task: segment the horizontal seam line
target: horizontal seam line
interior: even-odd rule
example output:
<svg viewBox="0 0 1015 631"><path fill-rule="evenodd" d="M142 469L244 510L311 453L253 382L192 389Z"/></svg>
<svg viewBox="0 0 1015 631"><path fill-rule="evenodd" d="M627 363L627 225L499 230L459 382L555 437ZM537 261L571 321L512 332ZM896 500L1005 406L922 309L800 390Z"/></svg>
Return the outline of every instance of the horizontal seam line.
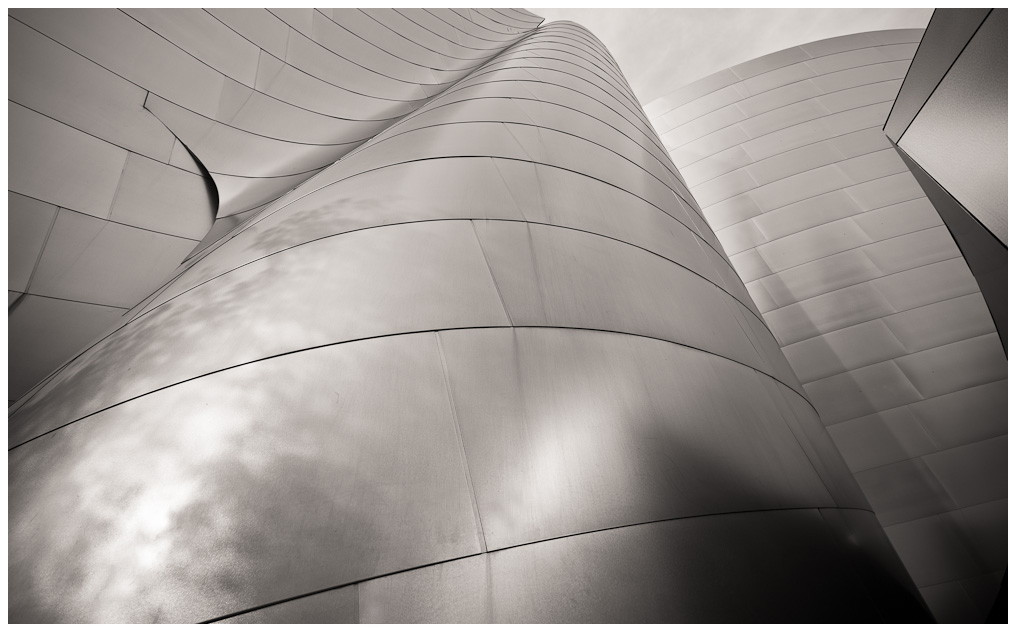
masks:
<svg viewBox="0 0 1015 631"><path fill-rule="evenodd" d="M690 186L690 188L696 188L714 180L739 170L748 166L753 166L794 151L854 134L856 134L873 129L881 130L881 125L873 125L841 134L837 134L782 151L752 162L748 165L737 167L714 176ZM735 146L711 155L703 159L708 159L731 149L740 147L742 145L735 145Z"/></svg>
<svg viewBox="0 0 1015 631"><path fill-rule="evenodd" d="M861 216L869 213L926 198L926 194L921 189L921 193L915 197L868 209L837 219L789 233L755 246L729 254L729 256L734 256L781 240L798 234L853 217ZM788 203L721 228L717 232L748 222L772 212L800 203L841 191L846 191L860 186L906 173L910 173L908 169L853 184L814 195ZM851 201L856 201L850 196Z"/></svg>
<svg viewBox="0 0 1015 631"><path fill-rule="evenodd" d="M795 269L845 253L861 249L865 247L924 232L944 227L943 225L937 225L877 240L828 254L769 274L750 281L754 283L776 276L784 272ZM769 313L837 291L882 278L888 277L893 275L928 265L962 257L960 251L959 255L894 272L854 283L812 296L764 312ZM835 222L830 222L817 227L828 225ZM843 219L850 219L853 217L847 217Z"/></svg>
<svg viewBox="0 0 1015 631"><path fill-rule="evenodd" d="M890 61L878 62L871 64L864 64L836 71L829 72L778 86L762 92L738 99L738 100L709 111L696 117L669 129L664 133L668 133L690 123L721 110L732 105L736 105L766 93L793 85L843 72L847 72L860 68L897 63L908 60L903 59ZM826 92L788 103L784 105L749 116L748 119L779 109L786 106L812 99L816 99L826 95L842 91L888 81L903 81L905 77L901 77L894 79L886 79ZM737 84L731 84L729 87ZM664 115L660 115L657 119Z"/></svg>
<svg viewBox="0 0 1015 631"><path fill-rule="evenodd" d="M816 379L805 382L801 381L802 386L823 381L880 364L911 356L920 353L931 351L942 347L996 334L996 331L985 333L980 333L966 337L956 339L929 347L914 351L909 351L896 355L851 368ZM920 306L923 307L930 306L965 296L956 297ZM890 316L884 316L878 320Z"/></svg>
<svg viewBox="0 0 1015 631"><path fill-rule="evenodd" d="M878 106L893 102L893 99L850 108L811 119L787 126L761 135L716 151L716 152L698 159L693 162L677 168L686 168L722 152L735 147L741 147L750 157L750 152L743 146L749 143L764 137L791 129L805 124L810 123L827 118L841 115L845 113ZM758 162L773 156L767 156L754 161ZM679 148L674 148L671 153Z"/></svg>
<svg viewBox="0 0 1015 631"><path fill-rule="evenodd" d="M65 210L101 221L118 225L142 231L192 242L196 244L200 242L200 239L185 237L178 235L159 231L101 217L38 198L9 188L9 191L20 196L40 202L54 207L60 210Z"/></svg>
<svg viewBox="0 0 1015 631"><path fill-rule="evenodd" d="M842 330L868 323L899 313L904 313L919 308L936 304L941 300L927 304L918 306L903 310L882 315L834 329L808 337L784 346L780 345L783 349L794 344L797 344ZM973 291L963 294L953 296L949 299L959 298L975 294L980 292L979 287ZM920 268L917 267L880 277L878 278L884 278L898 274L900 274ZM954 257L956 258L946 259L932 264L930 265L955 260L961 257ZM868 281L864 281L850 286L851 287L866 283L872 282L879 279L873 279ZM820 297L819 295L814 298ZM847 287L841 289L847 289ZM822 296L827 294L821 294ZM834 292L826 292L830 293Z"/></svg>
<svg viewBox="0 0 1015 631"><path fill-rule="evenodd" d="M798 511L849 510L876 514L872 510L854 507L826 506L803 506L799 507L777 507L726 511L688 515L635 522L621 525L601 527L507 546L446 559L380 574L296 595L205 620L203 623L212 623L327 592L354 586L364 583L435 566L524 547L571 538L624 529L690 519L708 518L757 513Z"/></svg>
<svg viewBox="0 0 1015 631"><path fill-rule="evenodd" d="M691 345L642 334L598 328L538 325L487 325L483 326L442 327L390 333L337 341L283 352L216 369L156 388L111 404L34 436L8 449L10 452L31 442L106 411L157 392L199 379L237 368L286 356L340 345L379 339L444 331L511 329L532 329L585 331L642 338L686 348L739 365L767 377L784 386L803 400L818 414L816 409L806 396L780 379L759 369L735 359Z"/></svg>
<svg viewBox="0 0 1015 631"><path fill-rule="evenodd" d="M847 91L852 90L857 90L873 85L895 81L901 81L898 79L879 81L843 89L815 96L804 98L740 120L708 132L702 135L688 141L674 148L674 150L679 149L685 146L710 135L728 128L748 122L760 117L797 105L811 101L816 101L825 96ZM859 107L845 109L818 116L791 124L786 127L781 127L756 137L761 137L765 135L801 124L839 113L872 105L877 103L870 103ZM888 101L880 101L879 104Z"/></svg>
<svg viewBox="0 0 1015 631"><path fill-rule="evenodd" d="M746 79L741 79L737 77L738 80L733 83L727 85L708 92L685 103L664 112L658 116L661 116L686 105L692 103L718 91L735 84L742 83L750 79L777 71L793 65L804 64L805 62L845 53L853 52L859 50L863 50L888 46L893 46L916 43L919 44L919 42L900 42L892 44L879 44L872 46L865 46L858 48L845 50L818 56L816 57L810 57L806 60L785 65L753 76ZM719 71L719 72L708 75L677 89L678 91L691 85L694 83L698 82L720 73L724 71ZM811 79L833 73L853 69L851 68L845 68L840 70L821 74L814 77L809 77L800 81ZM790 85L798 82L793 82L781 85L759 93L759 95L784 86L785 85ZM904 58L897 60L890 60L877 63L889 63L893 61L912 61L912 57L908 58ZM777 53L794 48L801 48L801 46L796 46L789 49L785 49L782 51L776 51ZM732 72L732 67L725 69ZM826 40L818 40L819 42ZM734 72L733 76L737 76ZM754 97L758 95L750 95ZM666 98L665 96L659 98ZM811 43L817 43L816 41ZM862 65L857 67L863 67Z"/></svg>
<svg viewBox="0 0 1015 631"><path fill-rule="evenodd" d="M287 247L246 262L199 283L153 307L138 314L137 318L151 312L194 289L244 267L276 255L293 250L305 245L328 239L382 228L427 223L470 221L485 221L511 223L521 223L545 226L558 229L575 231L618 242L643 251L668 261L709 283L741 304L764 325L764 321L746 304L729 291L686 265L647 248L613 236L565 225L521 219L513 219L490 217L449 217L391 223L368 226L322 236Z"/></svg>

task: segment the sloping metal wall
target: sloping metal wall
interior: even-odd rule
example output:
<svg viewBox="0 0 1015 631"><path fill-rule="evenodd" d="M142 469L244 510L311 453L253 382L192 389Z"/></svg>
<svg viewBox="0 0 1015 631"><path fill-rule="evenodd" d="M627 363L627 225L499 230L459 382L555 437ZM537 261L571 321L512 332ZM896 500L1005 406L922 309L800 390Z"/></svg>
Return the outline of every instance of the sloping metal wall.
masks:
<svg viewBox="0 0 1015 631"><path fill-rule="evenodd" d="M1006 564L1007 370L1004 350L980 290L947 227L882 130L923 31L906 30L867 33L820 41L771 54L704 78L646 107L671 156L806 391L930 607L938 616L953 621L955 588L965 595L964 621L982 621L990 609Z"/></svg>
<svg viewBox="0 0 1015 631"><path fill-rule="evenodd" d="M926 620L924 605L801 387L608 51L584 29L569 22L536 29L432 100L269 205L197 256L118 327L23 400L9 422L9 619L13 620L110 621L683 621ZM539 19L524 13L487 11L469 14L489 29L533 27Z"/></svg>
<svg viewBox="0 0 1015 631"><path fill-rule="evenodd" d="M453 84L536 25L535 19L497 24L482 11L393 9L188 9L74 10L12 9L9 15L10 48L9 293L9 400L16 399L104 331L164 281L191 251L202 249L266 204L279 197Z"/></svg>

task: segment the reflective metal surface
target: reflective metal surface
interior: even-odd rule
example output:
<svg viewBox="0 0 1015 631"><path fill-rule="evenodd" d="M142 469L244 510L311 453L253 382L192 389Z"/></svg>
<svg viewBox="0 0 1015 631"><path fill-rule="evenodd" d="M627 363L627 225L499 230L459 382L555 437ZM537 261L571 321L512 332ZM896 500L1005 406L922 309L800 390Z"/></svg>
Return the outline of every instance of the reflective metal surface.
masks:
<svg viewBox="0 0 1015 631"><path fill-rule="evenodd" d="M130 45L166 54L165 60L207 58L186 96L176 94L188 61L152 82L148 105L194 154L193 165L175 154L182 175L204 166L218 190L217 225L169 278L131 309L108 334L33 389L9 419L9 619L22 622L285 621L926 621L927 615L785 357L608 52L590 33L570 22L541 27L531 14L498 10L289 10L82 13L81 23L120 39L92 43L49 14L14 12L142 83L154 60L121 58ZM303 152L313 127L291 136L266 104L270 99L326 117L343 113L379 127L321 125L321 140ZM380 46L394 59L364 67L357 84L336 85L339 50L370 58L350 34ZM952 461L933 463L954 489L965 489ZM246 122L279 133L266 139L235 121L259 97ZM328 157L338 144L361 133L361 143ZM102 289L102 257L87 266Z"/></svg>
<svg viewBox="0 0 1015 631"><path fill-rule="evenodd" d="M773 53L695 82L646 107L693 194L829 433L811 431L811 440L829 463L828 479L838 486L842 463L830 455L840 452L882 523L903 534L907 524L959 508L957 494L974 495L982 503L1004 501L1004 448L992 446L1004 436L1006 356L978 283L983 275L1002 275L998 257L981 256L971 240L960 235L961 252L952 236L957 230L941 222L945 212L928 194L882 130L890 111L894 120L913 104L893 101L901 85L910 101L930 79L926 65L906 75L922 31L889 31L849 35ZM993 185L979 179L1006 165L1005 158L988 147L1006 135L993 133L989 143L974 140L998 118L982 115L971 123L968 114L975 109L1005 110L967 83L986 75L987 62L1004 65L1003 44L987 42L1003 29L1002 20L981 34L980 46L969 49L965 74L956 73L935 107L929 102L905 138L949 138L934 150L938 172L956 177L966 169L977 169L978 195L993 195L992 207L998 207ZM996 563L971 550L925 539L927 559L900 552L935 613L948 612L946 620L982 621L980 608L945 605L955 590L937 589L914 564L936 564L938 582L979 581L979 593L1000 582ZM969 532L970 546L1003 556L988 534ZM858 500L860 491L852 483L837 492ZM925 41L928 59L939 59L944 52ZM995 511L998 520L983 532L1003 529L1007 518ZM965 554L961 571L944 559ZM984 148L962 156L958 146ZM931 467L941 457L949 468ZM961 481L944 481L961 470ZM939 442L943 430L954 435Z"/></svg>

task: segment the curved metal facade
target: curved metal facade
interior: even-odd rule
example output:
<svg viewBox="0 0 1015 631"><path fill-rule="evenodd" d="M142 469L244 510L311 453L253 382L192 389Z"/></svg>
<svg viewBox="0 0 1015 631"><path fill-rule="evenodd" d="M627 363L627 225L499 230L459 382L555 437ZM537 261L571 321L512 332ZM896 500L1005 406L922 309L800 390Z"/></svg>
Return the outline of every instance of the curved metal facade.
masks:
<svg viewBox="0 0 1015 631"><path fill-rule="evenodd" d="M11 63L9 118L11 123L9 188L10 312L9 398L14 400L105 330L164 281L193 250L201 250L264 205L287 192L458 81L537 24L536 18L501 18L497 24L482 11L457 10L327 9L96 9L78 10L12 9L9 16Z"/></svg>
<svg viewBox="0 0 1015 631"><path fill-rule="evenodd" d="M9 616L12 621L681 621L924 620L927 613L881 528L608 51L581 26L557 22L529 33L430 101L260 211L196 257L118 327L23 400L9 421ZM488 30L533 28L539 20L526 12L470 12Z"/></svg>
<svg viewBox="0 0 1015 631"><path fill-rule="evenodd" d="M664 143L823 421L932 610L946 619L954 619L956 589L964 601L965 621L982 621L989 611L1006 565L1007 372L1005 352L979 288L945 224L882 130L923 31L874 32L825 40L775 53L709 76L647 106Z"/></svg>

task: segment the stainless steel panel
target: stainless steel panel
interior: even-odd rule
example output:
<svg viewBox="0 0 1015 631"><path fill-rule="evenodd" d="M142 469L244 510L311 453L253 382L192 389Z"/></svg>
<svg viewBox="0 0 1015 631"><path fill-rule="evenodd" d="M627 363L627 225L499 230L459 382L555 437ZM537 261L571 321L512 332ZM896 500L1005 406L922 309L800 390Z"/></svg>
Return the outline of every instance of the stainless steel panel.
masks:
<svg viewBox="0 0 1015 631"><path fill-rule="evenodd" d="M1007 246L1007 207L1007 9L994 9L966 46L898 142L901 147L939 182L942 186L1003 243Z"/></svg>
<svg viewBox="0 0 1015 631"><path fill-rule="evenodd" d="M105 221L61 208L56 219L32 281L32 291L47 296L116 307L129 308L159 285L195 246L197 242Z"/></svg>
<svg viewBox="0 0 1015 631"><path fill-rule="evenodd" d="M12 445L102 408L193 377L270 356L353 339L460 326L504 326L508 323L476 237L468 222L438 222L385 227L317 241L263 259L204 284L140 318L94 348L82 359L47 386L47 394L21 409L9 424ZM129 365L111 359L123 356L135 358ZM75 395L83 390L91 394L86 398Z"/></svg>
<svg viewBox="0 0 1015 631"><path fill-rule="evenodd" d="M223 74L252 88L256 79L259 48L202 9L189 8L160 9L148 8L144 9L126 9L126 13L179 47Z"/></svg>
<svg viewBox="0 0 1015 631"><path fill-rule="evenodd" d="M265 137L249 133L193 113L158 97L149 97L148 106L201 160L207 169L213 174L235 175L249 177L272 177L299 174L330 165L357 145L344 142L336 145L294 143Z"/></svg>
<svg viewBox="0 0 1015 631"><path fill-rule="evenodd" d="M854 221L873 241L878 241L903 234L941 225L941 219L933 206L925 196L916 199L866 212L854 217Z"/></svg>
<svg viewBox="0 0 1015 631"><path fill-rule="evenodd" d="M898 366L904 357L861 368L805 384L804 388L820 414L823 422L828 425L917 401L922 398L921 393Z"/></svg>
<svg viewBox="0 0 1015 631"><path fill-rule="evenodd" d="M289 26L264 9L213 8L205 10L229 27L259 47L270 53L277 58L284 59L289 30Z"/></svg>
<svg viewBox="0 0 1015 631"><path fill-rule="evenodd" d="M917 586L923 587L981 574L983 566L970 552L966 545L967 536L956 521L948 518L949 512L886 527L885 531L905 564Z"/></svg>
<svg viewBox="0 0 1015 631"><path fill-rule="evenodd" d="M945 449L982 440L1007 433L1007 378L999 381L958 391L912 404L908 407L919 420L922 426L933 438L936 444Z"/></svg>
<svg viewBox="0 0 1015 631"><path fill-rule="evenodd" d="M934 474L927 466L923 458L915 458L856 473L855 477L875 511L882 525L889 526L933 515L958 508L942 486ZM922 584L919 578L914 577L918 585Z"/></svg>
<svg viewBox="0 0 1015 631"><path fill-rule="evenodd" d="M958 507L968 507L980 505L997 500L1004 500L1007 496L1007 436L999 436L993 438L941 451L924 456L924 461ZM987 520L996 523L1005 521L1005 516L999 520Z"/></svg>
<svg viewBox="0 0 1015 631"><path fill-rule="evenodd" d="M487 545L492 549L579 532L653 520L726 511L822 505L830 499L778 409L768 402L751 369L667 342L603 332L542 329L501 330L440 332L450 381ZM721 386L732 381L740 384L736 394Z"/></svg>
<svg viewBox="0 0 1015 631"><path fill-rule="evenodd" d="M211 116L218 104L219 97L225 77L124 13L113 9L75 9L67 11L53 11L42 9L18 9L11 12L12 16L131 82L171 100L184 107Z"/></svg>
<svg viewBox="0 0 1015 631"><path fill-rule="evenodd" d="M907 351L881 319L877 319L835 331L787 346L784 350L787 358L801 382L806 383L904 355Z"/></svg>
<svg viewBox="0 0 1015 631"><path fill-rule="evenodd" d="M8 353L9 366L17 368L8 372L8 395L10 399L19 398L40 380L92 340L118 319L127 310L110 307L37 296L27 295L9 312L8 321L9 348Z"/></svg>
<svg viewBox="0 0 1015 631"><path fill-rule="evenodd" d="M128 153L129 152L9 101L9 146L16 152L17 158L9 164L8 187L14 192L103 218L107 218Z"/></svg>
<svg viewBox="0 0 1015 631"><path fill-rule="evenodd" d="M110 210L109 220L197 241L204 237L213 222L216 210L209 186L204 177L134 154L130 154L123 169L115 199Z"/></svg>
<svg viewBox="0 0 1015 631"><path fill-rule="evenodd" d="M769 241L778 239L846 217L856 215L861 212L859 208L845 192L840 189L817 195L789 204L768 212L755 218L754 222ZM795 181L795 177L787 181Z"/></svg>
<svg viewBox="0 0 1015 631"><path fill-rule="evenodd" d="M9 615L23 621L199 621L315 590L480 551L473 509L435 339L433 333L382 339L318 349L239 367L142 397L65 428L13 451L9 459L12 557Z"/></svg>
<svg viewBox="0 0 1015 631"><path fill-rule="evenodd" d="M828 426L828 431L840 452L852 471L861 471L920 456L937 450L938 446L911 411L911 406L904 406Z"/></svg>
<svg viewBox="0 0 1015 631"><path fill-rule="evenodd" d="M902 172L897 174L888 176L847 188L848 193L864 211L871 210L911 200L926 196L910 172Z"/></svg>
<svg viewBox="0 0 1015 631"><path fill-rule="evenodd" d="M981 294L975 293L909 310L884 318L884 322L891 330L893 335L911 352L919 351L966 339L988 334L994 332L994 325L989 312Z"/></svg>
<svg viewBox="0 0 1015 631"><path fill-rule="evenodd" d="M1007 364L1005 354L995 331L989 334L910 354L895 361L924 397L931 397L966 388L996 381L1007 377Z"/></svg>
<svg viewBox="0 0 1015 631"><path fill-rule="evenodd" d="M499 293L511 322L514 326L561 326L627 332L663 339L697 348L759 368L759 359L752 345L725 307L721 293L713 284L662 258L624 244L585 233L533 224L475 221L475 226Z"/></svg>
<svg viewBox="0 0 1015 631"><path fill-rule="evenodd" d="M240 624L353 624L358 622L358 585L353 585L285 602L221 620L221 623Z"/></svg>
<svg viewBox="0 0 1015 631"><path fill-rule="evenodd" d="M145 90L123 79L14 19L8 17L9 49L18 53L17 62L10 65L9 92L10 100L116 145L161 161L167 161L174 144L173 135L150 113L144 110Z"/></svg>
<svg viewBox="0 0 1015 631"><path fill-rule="evenodd" d="M773 271L779 271L870 243L869 238L849 217L792 234L777 240L769 242L758 247L758 252L766 261Z"/></svg>
<svg viewBox="0 0 1015 631"><path fill-rule="evenodd" d="M42 253L47 238L55 220L58 211L57 207L8 191L8 289L20 292L26 291L31 277Z"/></svg>
<svg viewBox="0 0 1015 631"><path fill-rule="evenodd" d="M829 565L841 563L853 544L833 535L817 511L776 511L677 520L598 532L509 549L378 579L360 585L360 618L366 623L419 622L545 622L568 623L595 622L719 622L880 620L889 615L864 593L863 584L871 583L903 589L901 576L878 563L856 564L857 572L828 572ZM928 619L911 596L895 613L895 619ZM804 574L812 578L799 586L792 577ZM878 555L881 550L865 550L863 554ZM872 538L865 530L865 543Z"/></svg>

